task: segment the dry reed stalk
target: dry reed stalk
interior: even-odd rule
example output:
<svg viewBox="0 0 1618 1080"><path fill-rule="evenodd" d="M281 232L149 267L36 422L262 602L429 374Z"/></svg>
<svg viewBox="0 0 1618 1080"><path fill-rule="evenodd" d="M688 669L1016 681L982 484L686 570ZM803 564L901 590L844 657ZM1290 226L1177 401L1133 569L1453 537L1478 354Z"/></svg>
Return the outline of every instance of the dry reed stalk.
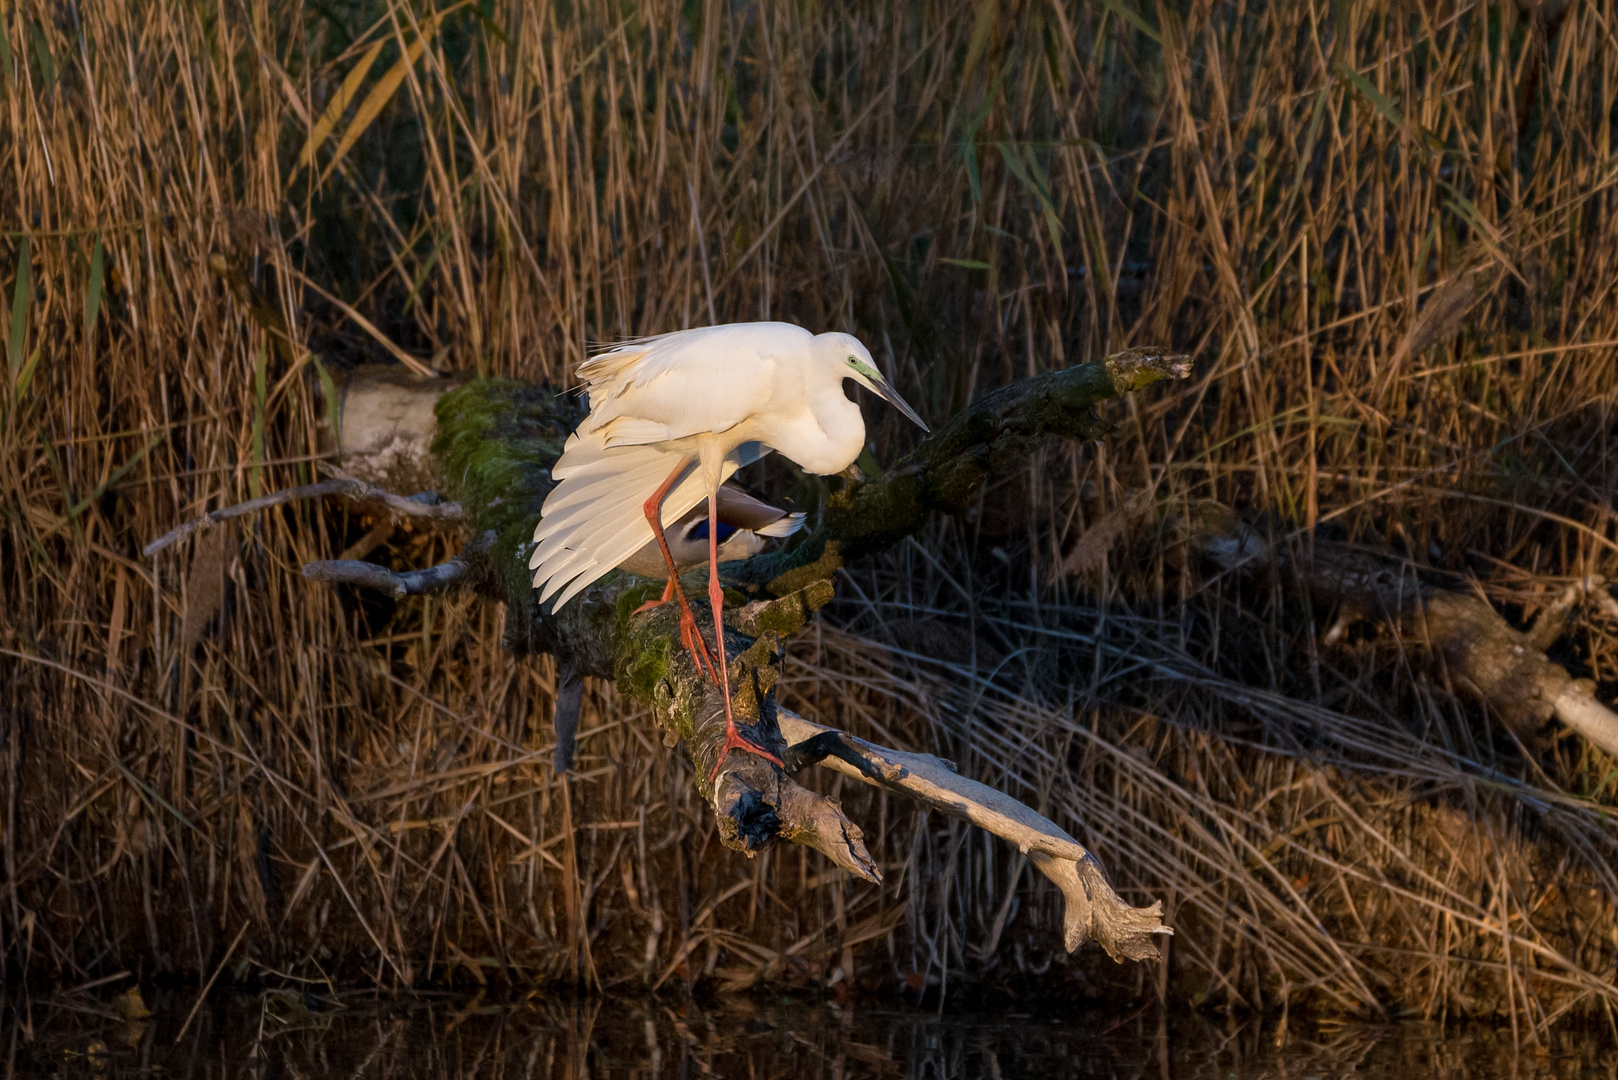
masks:
<svg viewBox="0 0 1618 1080"><path fill-rule="evenodd" d="M1597 573L1613 579L1618 238L1612 214L1618 8L1593 0L1536 29L1519 7L1435 3L1133 6L1148 29L1092 5L537 5L500 1L447 14L367 0L332 6L17 3L0 12L0 347L0 642L3 664L0 965L82 982L120 969L208 976L245 920L237 961L269 980L719 982L932 986L1035 976L1057 950L1054 899L1007 848L852 791L887 886L852 886L799 852L752 869L723 856L674 756L602 685L586 688L574 779L549 769L554 670L502 655L498 614L451 595L392 602L308 588L296 568L355 545L373 522L333 502L254 517L224 557L217 615L188 625L193 541L146 561L140 544L212 508L317 479L319 387L353 364L405 353L435 368L564 380L590 342L719 319L776 318L859 331L923 412L942 417L1006 379L1151 339L1199 352L1199 377L1177 396L1119 407L1120 439L1104 450L1058 447L985 494L980 512L850 573L798 690L805 715L959 760L968 773L1080 820L1121 885L1178 897L1171 993L1207 1003L1511 1015L1528 1035L1611 1006L1611 762L1570 742L1525 757L1464 703L1365 650L1332 649L1279 585L1211 575L1151 529L1111 530L1111 553L1049 583L1077 540L1145 489L1164 515L1207 497L1269 515L1281 537L1310 519L1439 571L1526 596ZM1431 335L1420 304L1484 253L1510 269L1496 289ZM1562 648L1611 700L1618 640L1596 616L1577 621ZM399 570L445 562L454 542L404 523L375 558ZM352 93L301 170L297 160L346 81ZM1108 974L1065 968L1077 992L1106 993ZM879 459L903 449L886 418L875 431Z"/></svg>

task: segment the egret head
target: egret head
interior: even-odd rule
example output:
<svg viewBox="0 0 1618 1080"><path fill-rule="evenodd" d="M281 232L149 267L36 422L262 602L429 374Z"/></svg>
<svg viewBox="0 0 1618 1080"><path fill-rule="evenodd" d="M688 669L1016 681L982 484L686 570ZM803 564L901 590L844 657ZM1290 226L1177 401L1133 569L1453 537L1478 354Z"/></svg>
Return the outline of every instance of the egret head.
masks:
<svg viewBox="0 0 1618 1080"><path fill-rule="evenodd" d="M897 392L880 372L866 347L854 337L844 334L825 335L837 348L838 363L843 367L843 378L850 378L870 389L898 409L901 413L926 431L931 429Z"/></svg>

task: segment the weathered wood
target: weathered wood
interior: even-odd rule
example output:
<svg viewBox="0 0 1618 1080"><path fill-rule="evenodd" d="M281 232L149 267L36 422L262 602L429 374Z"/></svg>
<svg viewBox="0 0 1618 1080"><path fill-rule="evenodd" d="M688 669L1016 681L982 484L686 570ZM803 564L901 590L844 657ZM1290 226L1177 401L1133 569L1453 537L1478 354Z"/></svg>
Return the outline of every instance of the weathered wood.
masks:
<svg viewBox="0 0 1618 1080"><path fill-rule="evenodd" d="M332 387L338 400L329 404L322 420L322 444L338 454L338 463L347 475L395 491L418 491L435 486L435 467L430 451L436 428L435 406L442 397L470 380L460 377L427 377L394 364L364 364L350 372L333 375Z"/></svg>
<svg viewBox="0 0 1618 1080"><path fill-rule="evenodd" d="M143 555L151 557L186 536L228 520L294 501L335 495L344 497L374 512L398 519L407 519L445 525L458 524L462 519L460 506L443 502L434 493L424 492L406 497L347 476L337 476L317 483L279 491L242 503L216 510L178 526L145 546Z"/></svg>
<svg viewBox="0 0 1618 1080"><path fill-rule="evenodd" d="M1116 960L1149 960L1159 956L1155 935L1171 935L1174 931L1161 923L1162 901L1138 908L1124 903L1112 887L1099 861L1067 832L1026 805L997 790L957 774L952 764L932 755L898 751L843 734L838 742L852 749L857 762L847 756L826 754L820 764L876 787L885 788L928 807L961 818L1015 844L1065 894L1064 943L1069 953L1093 938ZM778 713L780 725L789 742L802 745L834 731L782 708Z"/></svg>
<svg viewBox="0 0 1618 1080"><path fill-rule="evenodd" d="M397 572L375 564L353 559L318 561L304 565L302 573L309 579L333 584L343 583L387 593L397 599L407 595L425 595L458 589L472 583L471 579L478 571L478 560L492 542L493 534L485 534L484 538L467 546L458 555L443 563L417 570Z"/></svg>

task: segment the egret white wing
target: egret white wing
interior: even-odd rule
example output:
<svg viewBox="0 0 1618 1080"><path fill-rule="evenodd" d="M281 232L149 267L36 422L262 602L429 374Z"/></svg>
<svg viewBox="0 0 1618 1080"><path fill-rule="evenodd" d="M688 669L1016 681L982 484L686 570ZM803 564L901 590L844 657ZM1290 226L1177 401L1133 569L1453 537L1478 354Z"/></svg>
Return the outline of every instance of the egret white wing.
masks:
<svg viewBox="0 0 1618 1080"><path fill-rule="evenodd" d="M687 454L659 446L602 447L599 439L574 437L552 474L561 480L547 499L535 532L536 545L529 562L542 603L556 595L555 610L654 538L644 515L644 503ZM661 516L667 528L707 496L701 477L694 468L668 492ZM721 479L727 479L742 465L758 459L769 451L759 443L740 446L725 462Z"/></svg>
<svg viewBox="0 0 1618 1080"><path fill-rule="evenodd" d="M792 407L797 401L804 361L812 337L805 329L782 323L753 323L701 328L632 343L591 358L577 370L589 383L591 412L578 429L586 436L606 431L606 442L614 446L679 440L703 433L723 434L739 424Z"/></svg>
<svg viewBox="0 0 1618 1080"><path fill-rule="evenodd" d="M577 369L578 376L587 382L592 402L608 400L636 386L643 386L674 370L691 371L693 365L729 356L778 352L790 347L805 348L813 336L803 327L781 322L753 322L695 328L624 342L587 359Z"/></svg>

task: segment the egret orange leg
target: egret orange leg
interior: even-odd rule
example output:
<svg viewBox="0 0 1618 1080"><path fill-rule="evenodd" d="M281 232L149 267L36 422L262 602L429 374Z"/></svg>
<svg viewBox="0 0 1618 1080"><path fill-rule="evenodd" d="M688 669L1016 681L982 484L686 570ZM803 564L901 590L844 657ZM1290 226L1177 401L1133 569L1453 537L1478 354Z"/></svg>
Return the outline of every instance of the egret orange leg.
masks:
<svg viewBox="0 0 1618 1080"><path fill-rule="evenodd" d="M717 497L710 492L709 503L709 557L710 573L708 595L714 621L719 666L720 682L723 690L726 724L725 739L717 755L709 778L712 783L729 751L737 748L760 756L785 769L780 758L743 737L734 720L728 676L728 655L725 644L722 616L723 591L717 570Z"/></svg>
<svg viewBox="0 0 1618 1080"><path fill-rule="evenodd" d="M717 676L712 659L700 634L697 630L696 621L682 589L678 583L678 569L672 557L661 522L661 506L669 491L689 465L691 458L685 457L645 502L643 509L669 571L669 581L665 591L665 601L670 590L679 601L682 644L690 651L700 672L705 662L710 673Z"/></svg>

